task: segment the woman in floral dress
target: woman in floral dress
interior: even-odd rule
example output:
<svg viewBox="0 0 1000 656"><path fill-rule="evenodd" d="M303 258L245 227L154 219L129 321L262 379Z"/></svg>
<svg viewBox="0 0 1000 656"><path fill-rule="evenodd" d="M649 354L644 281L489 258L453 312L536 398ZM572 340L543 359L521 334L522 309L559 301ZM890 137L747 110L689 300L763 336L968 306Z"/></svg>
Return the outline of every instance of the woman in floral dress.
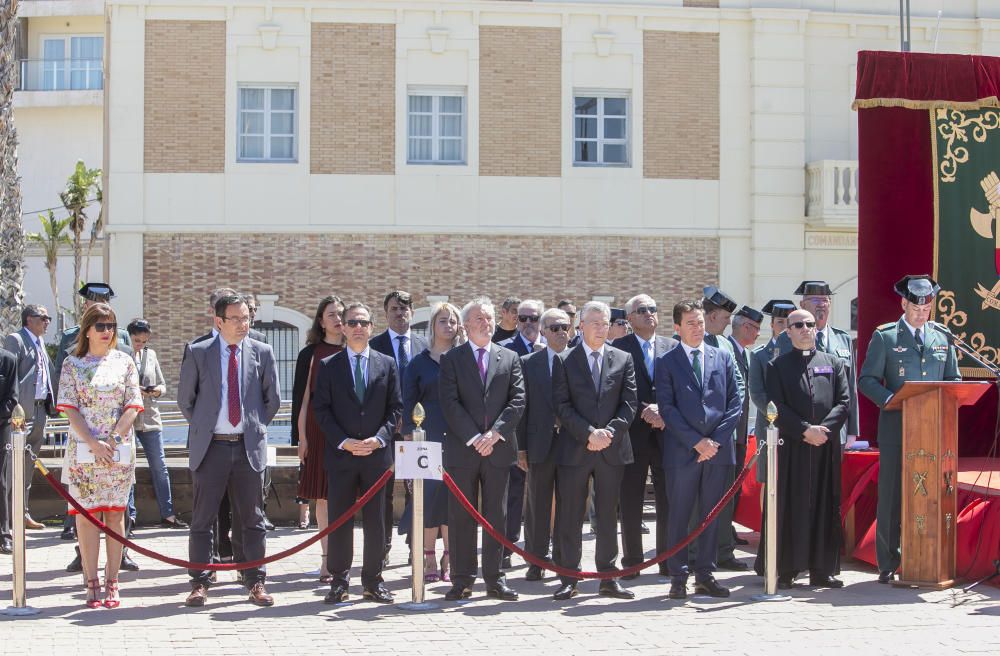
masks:
<svg viewBox="0 0 1000 656"><path fill-rule="evenodd" d="M135 459L133 423L143 406L136 365L130 356L116 349L117 325L115 315L109 305L100 302L87 309L82 317L78 341L62 364L57 408L67 415L72 436L67 445L62 479L69 487L69 492L85 508L118 533L124 534L124 513L134 479ZM68 513L77 515L76 526L84 574L87 581L87 607L100 607L98 569L101 531L71 508ZM121 560L122 545L106 537L105 591L104 606L112 609L119 605L117 576Z"/></svg>

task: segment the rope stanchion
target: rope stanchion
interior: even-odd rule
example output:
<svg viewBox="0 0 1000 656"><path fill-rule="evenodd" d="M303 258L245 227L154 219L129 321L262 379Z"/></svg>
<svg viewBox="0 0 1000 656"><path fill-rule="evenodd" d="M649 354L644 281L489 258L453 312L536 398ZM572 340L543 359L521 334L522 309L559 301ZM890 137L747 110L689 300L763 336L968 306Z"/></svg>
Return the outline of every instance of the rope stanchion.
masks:
<svg viewBox="0 0 1000 656"><path fill-rule="evenodd" d="M610 570L602 572L576 571L565 568L537 557L514 544L502 533L496 530L465 496L447 472L443 472L443 481L451 493L460 504L490 536L505 548L519 555L529 563L563 576L579 579L592 579L607 580L631 575L663 562L687 546L700 535L717 516L735 495L759 456L760 447L757 452L748 464L742 470L731 487L709 513L703 522L676 545L646 561L623 569Z"/></svg>
<svg viewBox="0 0 1000 656"><path fill-rule="evenodd" d="M74 498L65 489L52 475L36 456L32 454L35 465L55 491L85 518L100 530L116 541L140 554L165 563L186 569L216 571L228 571L255 568L289 557L309 547L339 528L348 521L384 487L392 474L392 469L387 469L379 479L346 511L323 530L297 545L276 554L255 561L236 563L196 563L164 555L141 546L122 536L95 517Z"/></svg>

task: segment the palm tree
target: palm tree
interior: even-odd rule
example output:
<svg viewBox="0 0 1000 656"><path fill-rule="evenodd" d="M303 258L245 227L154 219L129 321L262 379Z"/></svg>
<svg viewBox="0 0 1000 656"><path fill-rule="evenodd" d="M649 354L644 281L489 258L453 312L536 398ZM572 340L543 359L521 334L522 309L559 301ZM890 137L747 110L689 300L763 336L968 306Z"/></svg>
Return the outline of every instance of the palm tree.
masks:
<svg viewBox="0 0 1000 656"><path fill-rule="evenodd" d="M18 0L0 0L0 245L0 333L7 333L18 329L20 322L20 311L23 297L24 253L25 240L21 216L21 200L20 180L17 173L17 139L13 113L13 98L18 66L15 56L16 28L18 8Z"/></svg>
<svg viewBox="0 0 1000 656"><path fill-rule="evenodd" d="M50 284L54 299L56 312L61 312L57 281L57 270L59 250L61 246L71 244L71 240L65 231L72 218L56 219L50 209L47 216L39 215L42 227L42 231L38 233L30 233L26 235L29 241L41 244L45 255L45 266L49 273Z"/></svg>
<svg viewBox="0 0 1000 656"><path fill-rule="evenodd" d="M96 195L100 193L100 180L102 173L100 168L88 169L82 160L78 160L73 173L68 179L64 190L59 194L61 202L69 213L70 223L70 229L73 235L72 241L74 261L74 284L81 283L82 235L85 229L87 220L86 207L96 199ZM78 322L81 308L81 297L74 295L74 317Z"/></svg>

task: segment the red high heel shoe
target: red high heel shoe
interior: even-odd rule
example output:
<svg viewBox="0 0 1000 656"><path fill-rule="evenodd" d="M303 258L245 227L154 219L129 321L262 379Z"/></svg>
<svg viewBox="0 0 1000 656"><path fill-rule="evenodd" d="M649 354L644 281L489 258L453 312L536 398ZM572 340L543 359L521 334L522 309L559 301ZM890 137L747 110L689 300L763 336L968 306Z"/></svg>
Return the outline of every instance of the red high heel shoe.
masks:
<svg viewBox="0 0 1000 656"><path fill-rule="evenodd" d="M105 586L105 598L103 604L105 608L112 609L120 607L120 601L118 593L119 588L117 579L107 579Z"/></svg>
<svg viewBox="0 0 1000 656"><path fill-rule="evenodd" d="M98 597L100 590L100 584L99 579L90 579L86 581L87 595L86 606L91 609L99 608L102 604Z"/></svg>

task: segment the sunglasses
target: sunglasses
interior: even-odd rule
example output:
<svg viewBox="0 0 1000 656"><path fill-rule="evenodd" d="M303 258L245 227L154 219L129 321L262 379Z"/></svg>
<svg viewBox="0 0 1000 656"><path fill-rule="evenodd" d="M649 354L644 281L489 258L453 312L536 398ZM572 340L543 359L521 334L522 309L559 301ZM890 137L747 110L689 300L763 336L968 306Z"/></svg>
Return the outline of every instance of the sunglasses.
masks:
<svg viewBox="0 0 1000 656"><path fill-rule="evenodd" d="M788 326L796 329L809 328L813 328L817 325L815 321L798 321L789 324Z"/></svg>
<svg viewBox="0 0 1000 656"><path fill-rule="evenodd" d="M536 315L518 315L518 321L522 323L528 323L526 322L536 323L539 321L540 317Z"/></svg>
<svg viewBox="0 0 1000 656"><path fill-rule="evenodd" d="M642 314L657 314L657 306L640 306L635 309L635 313Z"/></svg>
<svg viewBox="0 0 1000 656"><path fill-rule="evenodd" d="M114 322L98 322L93 325L95 329L98 333L102 333L110 331L115 331L118 325Z"/></svg>
<svg viewBox="0 0 1000 656"><path fill-rule="evenodd" d="M34 318L37 318L42 320L44 322L49 322L53 319L50 316L46 315L30 315Z"/></svg>
<svg viewBox="0 0 1000 656"><path fill-rule="evenodd" d="M613 321L613 324L620 327L623 327L628 325L628 321L621 319Z"/></svg>
<svg viewBox="0 0 1000 656"><path fill-rule="evenodd" d="M345 323L350 327L356 327L360 326L363 327L367 327L371 325L373 321L362 319L347 319Z"/></svg>
<svg viewBox="0 0 1000 656"><path fill-rule="evenodd" d="M548 330L552 332L567 332L570 330L570 326L567 324L555 324L548 326Z"/></svg>
<svg viewBox="0 0 1000 656"><path fill-rule="evenodd" d="M576 316L576 312L566 312L566 313L570 319L572 319Z"/></svg>

